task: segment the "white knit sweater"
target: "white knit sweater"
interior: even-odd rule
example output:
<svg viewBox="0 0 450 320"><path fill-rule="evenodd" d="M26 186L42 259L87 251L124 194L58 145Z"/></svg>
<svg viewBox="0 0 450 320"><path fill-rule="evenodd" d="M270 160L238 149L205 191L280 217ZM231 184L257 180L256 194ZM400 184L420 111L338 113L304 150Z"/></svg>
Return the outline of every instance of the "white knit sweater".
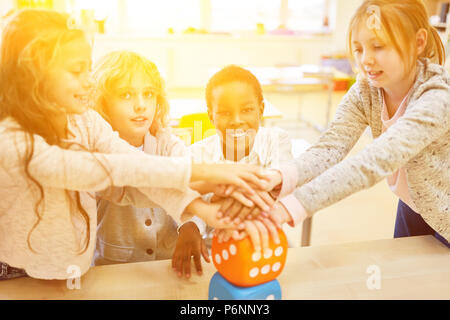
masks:
<svg viewBox="0 0 450 320"><path fill-rule="evenodd" d="M150 156L132 147L113 132L109 124L94 111L90 110L81 115L69 116L68 128L70 132L69 141L78 143L96 153L85 152L74 146L69 150L49 145L39 136L35 135L34 154L29 166L29 172L43 187L45 196L44 209L41 213L41 220L30 236L31 250L28 245L27 238L37 219L34 206L39 199L39 190L25 174L22 157L25 149L25 137L22 131L10 130L19 126L13 119L7 118L0 122L0 260L11 266L24 269L32 277L47 279L65 279L73 274L69 267L79 268L83 275L90 266L96 241L97 212L95 192L102 191L103 196L117 203L148 207L154 206L163 207L178 222L185 206L200 195L188 188L191 171L190 158L171 158ZM80 191L81 203L90 217L90 241L87 250L80 254L86 234L86 225L77 206L68 199L65 190L70 190L70 197L74 197L76 191Z"/></svg>

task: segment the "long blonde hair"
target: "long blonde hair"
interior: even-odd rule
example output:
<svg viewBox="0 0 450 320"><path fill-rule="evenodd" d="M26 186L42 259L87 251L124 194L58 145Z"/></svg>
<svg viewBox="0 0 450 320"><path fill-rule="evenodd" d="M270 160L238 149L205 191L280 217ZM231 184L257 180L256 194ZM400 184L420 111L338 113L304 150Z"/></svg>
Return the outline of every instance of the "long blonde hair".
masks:
<svg viewBox="0 0 450 320"><path fill-rule="evenodd" d="M376 18L380 29L372 28L378 38L389 44L393 45L395 49L404 60L406 68L412 67L418 58L428 58L433 62L444 65L445 61L445 50L440 37L436 29L430 25L426 8L422 0L366 0L357 10L351 20L348 30L347 41L347 45L350 56L353 54L352 43L352 37L353 31L363 23L367 23L371 18ZM428 35L427 39L427 43L423 52L419 55L415 45L416 34L421 29L425 29ZM376 12L372 11L374 7L378 10Z"/></svg>
<svg viewBox="0 0 450 320"><path fill-rule="evenodd" d="M29 173L29 165L34 153L34 134L41 135L49 144L67 148L62 143L57 131L57 124L54 116L66 116L65 110L54 104L49 98L49 89L46 85L46 79L47 71L59 55L61 46L77 39L82 39L86 36L82 30L70 28L70 15L53 11L36 9L24 9L9 17L2 33L2 37L0 61L0 120L10 116L19 123L21 132L25 133L26 148L22 159L26 176L39 188L40 198L35 205L37 220L28 236L28 245L31 250L30 237L32 232L37 226L42 218L40 210L44 211L44 191L42 185ZM87 235L83 252L88 248L90 237L90 227L89 216L82 206L79 192L76 192L76 203L87 226ZM66 189L66 197L72 198Z"/></svg>
<svg viewBox="0 0 450 320"><path fill-rule="evenodd" d="M126 51L115 51L109 53L102 57L94 67L94 71L93 76L96 83L96 89L94 95L94 107L109 123L110 121L107 109L107 102L109 98L117 88L117 83L124 80L129 82L139 71L145 74L152 87L155 91L157 104L156 113L150 128L151 135L155 135L160 128L167 127L169 107L168 101L165 89L165 84L155 64L143 56L134 52Z"/></svg>

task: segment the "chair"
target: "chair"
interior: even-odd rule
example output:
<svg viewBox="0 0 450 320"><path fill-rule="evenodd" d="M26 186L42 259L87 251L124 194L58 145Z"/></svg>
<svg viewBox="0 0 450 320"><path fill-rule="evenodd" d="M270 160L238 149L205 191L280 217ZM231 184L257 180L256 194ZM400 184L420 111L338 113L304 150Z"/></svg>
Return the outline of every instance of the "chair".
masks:
<svg viewBox="0 0 450 320"><path fill-rule="evenodd" d="M214 135L216 132L215 128L210 121L208 115L205 111L204 113L197 113L185 115L180 119L178 127L187 129L190 131L191 143L192 144L201 140L207 137Z"/></svg>

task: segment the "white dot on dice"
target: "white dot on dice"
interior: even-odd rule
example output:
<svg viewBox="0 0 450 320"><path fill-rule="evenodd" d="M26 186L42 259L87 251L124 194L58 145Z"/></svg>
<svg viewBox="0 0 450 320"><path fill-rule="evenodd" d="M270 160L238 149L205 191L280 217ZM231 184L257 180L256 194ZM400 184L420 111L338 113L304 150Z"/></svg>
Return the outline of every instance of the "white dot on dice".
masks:
<svg viewBox="0 0 450 320"><path fill-rule="evenodd" d="M216 254L215 256L215 260L217 264L220 264L221 263L221 259L219 254Z"/></svg>
<svg viewBox="0 0 450 320"><path fill-rule="evenodd" d="M224 260L228 260L228 256L229 258L228 253L225 249L224 251L223 249L222 254Z"/></svg>
<svg viewBox="0 0 450 320"><path fill-rule="evenodd" d="M231 255L235 255L237 251L236 246L232 244L231 244L229 248L230 253Z"/></svg>
<svg viewBox="0 0 450 320"><path fill-rule="evenodd" d="M282 254L283 250L284 249L280 246L276 248L275 252L275 256L280 256Z"/></svg>
<svg viewBox="0 0 450 320"><path fill-rule="evenodd" d="M275 272L279 270L281 266L282 265L278 262L277 262L272 266L272 270Z"/></svg>
<svg viewBox="0 0 450 320"><path fill-rule="evenodd" d="M261 256L260 252L254 252L252 256L252 260L255 262L259 260L261 257Z"/></svg>
<svg viewBox="0 0 450 320"><path fill-rule="evenodd" d="M259 272L259 269L256 267L251 269L249 274L251 278L253 278L257 276Z"/></svg>

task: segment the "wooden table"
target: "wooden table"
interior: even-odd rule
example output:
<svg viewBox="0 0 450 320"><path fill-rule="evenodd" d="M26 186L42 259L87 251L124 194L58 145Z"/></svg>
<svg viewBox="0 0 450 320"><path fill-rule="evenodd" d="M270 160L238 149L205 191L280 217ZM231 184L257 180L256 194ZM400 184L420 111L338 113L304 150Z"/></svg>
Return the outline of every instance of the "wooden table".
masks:
<svg viewBox="0 0 450 320"><path fill-rule="evenodd" d="M450 299L450 250L432 236L381 240L325 246L290 248L288 254L285 268L278 279L281 284L283 299L305 300L310 299ZM94 267L81 278L81 289L68 290L66 281L50 281L27 278L0 281L0 299L171 299L202 300L207 299L209 281L215 271L214 265L204 263L204 276L193 275L190 280L178 279L171 269L169 260ZM369 290L366 283L373 274L367 273L368 268L379 268L381 278L380 289Z"/></svg>

